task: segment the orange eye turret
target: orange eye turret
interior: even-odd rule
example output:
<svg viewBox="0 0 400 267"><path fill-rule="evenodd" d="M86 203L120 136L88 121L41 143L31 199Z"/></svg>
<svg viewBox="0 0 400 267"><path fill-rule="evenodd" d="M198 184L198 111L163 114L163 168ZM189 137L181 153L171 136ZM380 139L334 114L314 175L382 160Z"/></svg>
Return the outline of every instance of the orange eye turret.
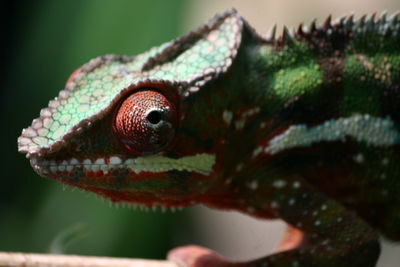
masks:
<svg viewBox="0 0 400 267"><path fill-rule="evenodd" d="M113 129L114 134L120 141L131 153L139 155L146 154L151 154L159 152L169 144L175 135L178 120L177 111L175 105L159 92L153 89L143 89L145 90L136 91L129 96L121 103L114 116Z"/></svg>

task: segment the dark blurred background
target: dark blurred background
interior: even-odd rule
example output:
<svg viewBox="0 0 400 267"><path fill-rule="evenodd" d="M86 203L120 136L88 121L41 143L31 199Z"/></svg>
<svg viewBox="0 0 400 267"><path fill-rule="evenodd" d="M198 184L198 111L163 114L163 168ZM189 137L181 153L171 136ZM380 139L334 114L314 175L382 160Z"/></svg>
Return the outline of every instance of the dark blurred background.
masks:
<svg viewBox="0 0 400 267"><path fill-rule="evenodd" d="M63 251L70 254L151 258L164 258L167 251L174 246L192 243L209 246L232 258L241 259L253 258L269 253L283 231L283 223L267 223L233 213L214 212L207 209L189 209L177 213L145 212L122 208L110 208L108 201L100 201L90 194L63 188L61 184L41 178L33 172L28 161L22 154L18 154L16 140L22 129L31 124L32 119L38 117L40 109L47 106L48 101L56 96L71 73L78 67L97 56L111 53L118 54L135 55L179 36L210 18L216 13L234 6L261 33L266 33L274 23L294 27L303 21L308 23L316 16L320 21L328 15L337 16L354 12L357 18L365 13L386 10L390 13L400 8L400 0L304 0L300 1L284 0L191 0L148 0L144 1L118 0L71 0L67 1L39 0L32 1L20 0L16 1L2 1L0 12L1 41L0 102L1 142L0 215L0 251L48 252L50 243L72 235L65 234L84 225L84 230L76 231L78 238ZM379 267L396 266L400 261L399 247L385 242Z"/></svg>

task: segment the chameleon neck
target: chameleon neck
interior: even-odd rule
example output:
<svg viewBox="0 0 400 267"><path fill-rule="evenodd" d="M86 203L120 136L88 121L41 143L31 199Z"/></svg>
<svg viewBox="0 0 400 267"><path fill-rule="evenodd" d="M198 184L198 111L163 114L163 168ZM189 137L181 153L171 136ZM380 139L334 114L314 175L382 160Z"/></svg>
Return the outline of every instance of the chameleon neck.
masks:
<svg viewBox="0 0 400 267"><path fill-rule="evenodd" d="M321 38L320 42L326 41L323 47L315 47L311 40L294 40L284 45L274 44L268 44L260 46L255 49L256 64L255 73L252 77L257 77L255 84L263 84L264 97L270 112L276 112L280 108L286 110L286 114L295 110L301 111L303 122L311 119L310 123L317 123L326 118L348 117L356 114L368 114L374 116L392 116L395 121L399 121L400 117L396 111L399 104L396 95L399 90L391 85L398 83L400 68L400 47L392 44L397 39L378 35L373 41L362 38L344 41L345 45L337 46L334 41L328 41ZM291 114L292 123L296 123L296 114ZM360 45L365 43L371 44L367 47Z"/></svg>

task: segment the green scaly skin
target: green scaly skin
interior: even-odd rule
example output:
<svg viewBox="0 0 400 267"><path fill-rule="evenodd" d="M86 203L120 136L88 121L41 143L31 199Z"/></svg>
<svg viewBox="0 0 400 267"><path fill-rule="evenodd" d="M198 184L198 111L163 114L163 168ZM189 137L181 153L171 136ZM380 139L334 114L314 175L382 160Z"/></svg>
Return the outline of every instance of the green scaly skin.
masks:
<svg viewBox="0 0 400 267"><path fill-rule="evenodd" d="M229 263L210 251L196 247L186 247L173 250L169 257L189 266L375 266L380 250L378 239L379 233L392 240L400 240L400 152L399 148L400 138L400 15L362 18L344 17L332 23L329 17L319 28L313 22L307 31L301 24L295 33L289 33L285 27L283 35L275 39L275 31L267 38L260 37L235 10L229 10L188 35L150 50L135 57L110 55L94 59L76 71L60 93L18 139L19 151L26 154L35 170L39 175L96 193L113 201L148 206L180 207L199 203L220 209L233 209L261 218L280 218L291 225L295 241L286 241L281 245L287 250L247 263ZM114 117L122 101L135 92L150 88L162 93L177 107L178 123L173 125L174 137L161 151L132 154L113 132Z"/></svg>

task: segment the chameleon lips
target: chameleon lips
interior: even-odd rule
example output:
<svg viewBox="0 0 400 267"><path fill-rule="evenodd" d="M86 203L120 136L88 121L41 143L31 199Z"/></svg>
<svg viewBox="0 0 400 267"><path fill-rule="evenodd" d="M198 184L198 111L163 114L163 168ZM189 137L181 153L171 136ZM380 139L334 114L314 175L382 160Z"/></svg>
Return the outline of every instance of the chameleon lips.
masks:
<svg viewBox="0 0 400 267"><path fill-rule="evenodd" d="M101 158L94 160L87 159L80 161L74 158L60 162L46 160L41 158L34 158L31 160L31 164L35 171L44 176L51 176L59 174L82 172L100 172L104 175L106 175L112 170L128 170L137 174L144 172L155 173L161 173L175 170L180 171L195 172L206 176L212 172L215 161L215 155L203 153L195 155L183 157L176 159L155 155L134 158L122 159L116 156L114 156L107 158Z"/></svg>

